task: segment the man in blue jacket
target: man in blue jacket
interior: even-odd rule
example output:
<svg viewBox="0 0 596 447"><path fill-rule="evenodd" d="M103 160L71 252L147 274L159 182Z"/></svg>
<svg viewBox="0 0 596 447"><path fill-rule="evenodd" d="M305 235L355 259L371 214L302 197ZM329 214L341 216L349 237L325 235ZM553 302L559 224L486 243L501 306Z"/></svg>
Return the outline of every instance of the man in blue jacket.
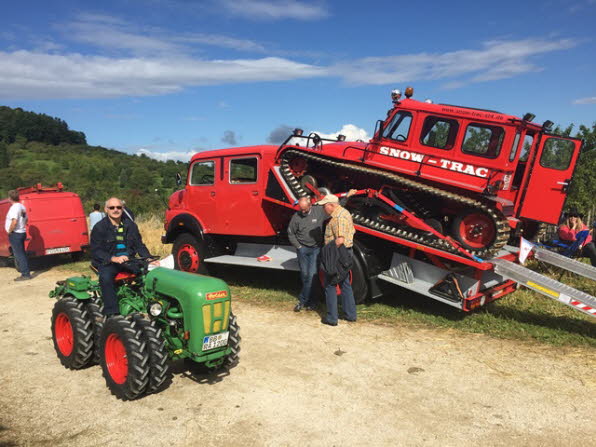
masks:
<svg viewBox="0 0 596 447"><path fill-rule="evenodd" d="M130 219L122 219L123 205L120 199L113 197L106 201L105 208L106 216L93 227L90 240L92 265L98 269L99 279L104 306L104 314L108 316L118 314L119 310L114 279L119 272L126 271L138 274L138 268L126 262L138 255L142 257L147 257L151 256L143 242L136 223ZM157 260L154 264L158 264Z"/></svg>

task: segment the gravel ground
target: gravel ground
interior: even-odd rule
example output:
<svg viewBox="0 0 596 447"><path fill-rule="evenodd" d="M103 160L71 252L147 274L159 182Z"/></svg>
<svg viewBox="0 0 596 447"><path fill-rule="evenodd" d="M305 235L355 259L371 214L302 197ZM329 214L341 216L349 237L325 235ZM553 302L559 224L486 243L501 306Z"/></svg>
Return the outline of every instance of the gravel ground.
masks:
<svg viewBox="0 0 596 447"><path fill-rule="evenodd" d="M50 331L51 300L46 294L64 274L50 269L25 283L14 283L15 271L9 268L0 268L0 333L0 445L96 446L295 445L438 445L442 446L499 445L596 445L596 356L593 349L562 348L503 340L445 330L411 329L348 322L334 328L321 325L315 314L283 312L242 303L242 297L235 297L234 308L239 320L243 340L240 364L224 375L199 375L187 372L179 362L173 365L175 375L168 389L132 402L117 401L108 391L98 365L77 372L62 368L53 349Z"/></svg>

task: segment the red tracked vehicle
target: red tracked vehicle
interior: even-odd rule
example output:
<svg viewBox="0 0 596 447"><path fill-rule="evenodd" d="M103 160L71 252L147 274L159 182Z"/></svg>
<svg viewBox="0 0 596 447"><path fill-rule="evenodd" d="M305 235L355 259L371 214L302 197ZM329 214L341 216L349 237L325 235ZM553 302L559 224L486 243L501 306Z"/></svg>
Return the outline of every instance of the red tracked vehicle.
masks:
<svg viewBox="0 0 596 447"><path fill-rule="evenodd" d="M191 161L185 189L172 194L166 216L164 243L172 243L177 267L183 270L200 272L209 262L297 270L294 251L287 243L286 228L298 197L307 193L314 198L328 192L339 194L355 188L359 193L350 198L346 206L352 214L358 231L355 244L354 289L358 300L381 295L378 279L394 283L464 310L469 310L512 292L519 281L495 272L495 264L485 260L499 259L510 262L515 260L514 248L505 244L522 236L532 239L541 223L558 224L581 145L580 140L550 134L551 121L540 125L532 123L532 113L520 118L493 111L415 101L408 87L405 100L394 96L394 106L383 120L378 121L373 138L368 142L348 142L340 135L337 140L324 139L315 134L305 136L298 128L280 147L260 146L210 151L196 154ZM261 254L269 258L269 262L258 262Z"/></svg>

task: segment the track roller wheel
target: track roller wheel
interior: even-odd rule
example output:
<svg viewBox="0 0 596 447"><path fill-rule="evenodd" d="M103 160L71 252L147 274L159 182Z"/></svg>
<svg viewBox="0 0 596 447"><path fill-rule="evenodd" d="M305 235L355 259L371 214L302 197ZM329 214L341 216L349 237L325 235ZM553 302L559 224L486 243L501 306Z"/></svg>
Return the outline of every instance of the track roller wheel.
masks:
<svg viewBox="0 0 596 447"><path fill-rule="evenodd" d="M52 313L51 326L54 347L62 365L70 369L80 369L89 364L92 359L93 351L93 331L91 322L88 314L85 309L83 302L71 297L63 297L56 302Z"/></svg>
<svg viewBox="0 0 596 447"><path fill-rule="evenodd" d="M156 326L155 321L148 320L139 314L133 314L132 319L141 331L142 339L146 344L147 350L149 357L149 381L147 387L147 393L154 393L160 391L171 377L168 362L168 354L164 340L162 337L162 330Z"/></svg>
<svg viewBox="0 0 596 447"><path fill-rule="evenodd" d="M108 318L103 327L100 340L101 352L100 362L106 383L112 394L123 400L131 400L139 397L145 392L149 379L150 367L146 344L142 337L142 331L133 320L117 315Z"/></svg>
<svg viewBox="0 0 596 447"><path fill-rule="evenodd" d="M497 234L496 223L492 217L478 210L471 209L465 211L457 216L453 221L452 226L452 232L455 239L467 250L481 250L490 248L495 241Z"/></svg>

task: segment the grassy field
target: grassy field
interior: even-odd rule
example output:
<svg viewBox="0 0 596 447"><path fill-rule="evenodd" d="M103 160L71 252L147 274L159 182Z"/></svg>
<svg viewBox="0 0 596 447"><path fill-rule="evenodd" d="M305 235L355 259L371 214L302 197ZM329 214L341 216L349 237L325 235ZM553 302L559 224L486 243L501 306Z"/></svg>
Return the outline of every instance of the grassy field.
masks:
<svg viewBox="0 0 596 447"><path fill-rule="evenodd" d="M358 319L381 324L422 327L438 327L467 332L485 334L493 337L533 341L560 346L584 346L596 348L596 321L590 317L524 288L473 313L464 313L433 300L397 287L388 286L382 299L358 306ZM290 312L295 304L300 285L298 276L291 272L276 271L272 275L270 270L228 266L219 266L210 270L211 275L222 278L230 285L235 299ZM171 252L171 245L162 246L160 239L163 229L162 221L155 217L147 219L139 219L138 223L145 242L152 253L165 256ZM596 283L568 273L561 281L596 296ZM89 273L88 260L59 266L65 272ZM551 274L541 265L535 264L530 266L542 273Z"/></svg>

